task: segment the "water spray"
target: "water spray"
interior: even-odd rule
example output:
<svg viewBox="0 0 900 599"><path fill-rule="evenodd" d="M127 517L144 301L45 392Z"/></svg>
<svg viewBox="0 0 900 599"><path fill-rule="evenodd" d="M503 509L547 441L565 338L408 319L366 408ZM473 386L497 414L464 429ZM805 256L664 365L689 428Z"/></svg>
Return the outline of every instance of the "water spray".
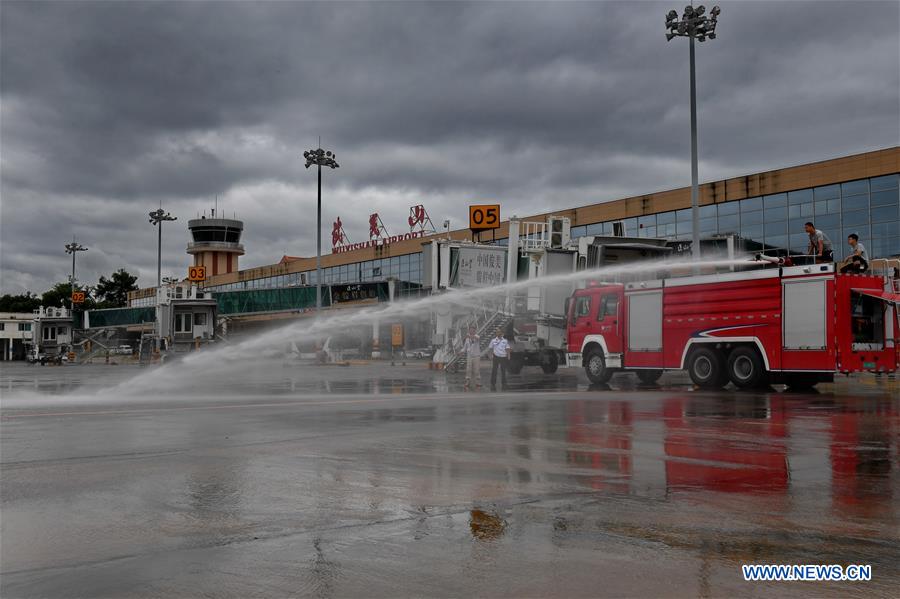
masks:
<svg viewBox="0 0 900 599"><path fill-rule="evenodd" d="M448 289L444 292L412 300L396 302L352 311L342 310L307 318L235 343L191 354L178 361L157 367L109 389L110 394L154 393L163 390L177 391L184 388L199 372L217 372L224 375L254 361L254 357L273 346L282 345L298 337L319 337L384 320L428 314L437 309L474 306L482 300L537 286L583 282L616 282L616 278L623 275L631 277L641 273L654 273L683 270L692 271L698 268L723 268L769 263L765 260L711 258L700 262L668 259L639 263L630 263L518 281L493 287L470 289Z"/></svg>

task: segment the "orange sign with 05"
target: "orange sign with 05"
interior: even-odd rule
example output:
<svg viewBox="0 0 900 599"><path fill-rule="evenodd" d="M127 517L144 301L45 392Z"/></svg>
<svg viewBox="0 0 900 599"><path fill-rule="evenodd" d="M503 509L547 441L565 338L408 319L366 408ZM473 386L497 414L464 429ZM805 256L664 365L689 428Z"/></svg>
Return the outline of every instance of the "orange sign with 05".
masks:
<svg viewBox="0 0 900 599"><path fill-rule="evenodd" d="M472 230L485 230L496 229L500 227L500 204L494 204L490 205L469 205L469 228Z"/></svg>

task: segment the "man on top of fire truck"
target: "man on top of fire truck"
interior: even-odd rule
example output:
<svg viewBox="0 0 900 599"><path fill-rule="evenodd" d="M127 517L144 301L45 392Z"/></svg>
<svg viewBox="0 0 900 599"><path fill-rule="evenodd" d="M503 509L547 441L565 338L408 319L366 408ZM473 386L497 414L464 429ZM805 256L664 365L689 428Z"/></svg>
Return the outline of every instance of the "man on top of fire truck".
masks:
<svg viewBox="0 0 900 599"><path fill-rule="evenodd" d="M816 229L812 222L805 222L805 230L809 236L809 243L807 253L815 256L817 263L833 261L833 250L832 243L825 233L820 230Z"/></svg>
<svg viewBox="0 0 900 599"><path fill-rule="evenodd" d="M850 253L840 266L840 272L845 273L862 273L868 270L868 257L866 249L863 244L859 242L859 236L855 233L851 233L848 237L848 243L850 247Z"/></svg>

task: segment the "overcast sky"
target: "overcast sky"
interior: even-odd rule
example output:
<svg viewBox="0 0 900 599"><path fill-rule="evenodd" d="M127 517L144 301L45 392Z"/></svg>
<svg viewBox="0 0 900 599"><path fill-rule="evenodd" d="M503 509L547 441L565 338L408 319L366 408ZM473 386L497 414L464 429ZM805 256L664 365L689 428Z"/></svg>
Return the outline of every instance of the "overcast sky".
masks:
<svg viewBox="0 0 900 599"><path fill-rule="evenodd" d="M340 170L324 173L323 242L330 248L330 222L339 214L353 243L367 239L367 215L377 210L391 233L404 232L409 206L423 202L438 228L445 217L461 228L469 202L501 202L504 218L683 186L690 183L688 52L686 39L664 40L664 14L675 2L500 3L102 2L5 2L0 7L0 258L3 292L40 291L67 276L71 264L62 247L74 235L91 250L78 255L78 279L90 282L121 267L139 275L141 286L156 284L156 232L146 214L161 205L180 219L164 227L163 274L184 276L188 265L186 221L219 200L219 210L245 220L243 268L276 262L282 254L315 255L315 174L303 168L302 152L318 143L337 152ZM701 181L705 181L898 145L900 110L900 2L723 2L717 39L697 47Z"/></svg>

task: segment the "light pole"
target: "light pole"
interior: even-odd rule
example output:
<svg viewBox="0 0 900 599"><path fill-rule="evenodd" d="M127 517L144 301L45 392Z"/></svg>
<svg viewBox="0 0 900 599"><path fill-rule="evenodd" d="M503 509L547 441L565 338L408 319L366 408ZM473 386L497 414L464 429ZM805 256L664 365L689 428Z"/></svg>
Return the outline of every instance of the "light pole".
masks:
<svg viewBox="0 0 900 599"><path fill-rule="evenodd" d="M305 151L303 155L306 160L305 167L308 168L313 165L317 165L318 184L317 207L317 234L316 238L317 242L316 267L316 306L317 312L321 310L321 285L322 281L321 270L321 185L322 179L321 170L323 166L329 167L333 169L340 167L336 161L336 155L330 151L325 151L320 147L314 150Z"/></svg>
<svg viewBox="0 0 900 599"><path fill-rule="evenodd" d="M72 272L70 280L70 309L74 312L74 300L72 296L75 292L75 265L77 252L89 250L88 248L76 242L74 235L73 236L73 241L65 245L65 252L72 255Z"/></svg>
<svg viewBox="0 0 900 599"><path fill-rule="evenodd" d="M679 22L677 12L673 10L669 11L666 16L667 42L678 36L689 38L690 72L691 146L692 158L691 171L692 179L691 194L692 216L692 256L694 260L700 260L699 223L698 154L696 100L695 54L694 43L695 37L698 42L715 39L716 35L717 18L721 11L718 6L712 7L709 17L704 16L705 7L701 5L695 8L691 5L685 7L683 17Z"/></svg>
<svg viewBox="0 0 900 599"><path fill-rule="evenodd" d="M157 286L157 290L161 287L161 248L162 226L162 221L175 221L177 218L166 212L161 208L148 214L150 218L149 222L155 226L158 226L158 263Z"/></svg>

